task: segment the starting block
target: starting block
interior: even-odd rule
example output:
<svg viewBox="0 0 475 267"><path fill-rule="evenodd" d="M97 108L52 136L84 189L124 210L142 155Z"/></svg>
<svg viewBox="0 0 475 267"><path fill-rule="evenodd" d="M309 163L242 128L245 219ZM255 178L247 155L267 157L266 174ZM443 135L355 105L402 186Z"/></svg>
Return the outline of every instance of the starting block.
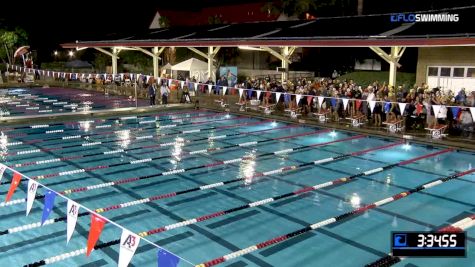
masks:
<svg viewBox="0 0 475 267"><path fill-rule="evenodd" d="M324 123L328 121L326 120L330 120L331 111L327 110L325 111L324 111L317 113L313 113L314 116L317 117L319 122Z"/></svg>
<svg viewBox="0 0 475 267"><path fill-rule="evenodd" d="M364 124L363 121L365 119L365 115L361 114L362 115L356 115L352 117L348 117L345 119L351 120L351 125L354 127L358 127L363 124Z"/></svg>
<svg viewBox="0 0 475 267"><path fill-rule="evenodd" d="M264 114L269 115L274 111L275 104L270 104L272 105L260 106L259 105L259 109L261 109L262 110Z"/></svg>
<svg viewBox="0 0 475 267"><path fill-rule="evenodd" d="M447 125L439 125L433 128L426 128L424 129L429 131L428 135L429 135L434 139L440 139L448 135L444 133L447 128Z"/></svg>
<svg viewBox="0 0 475 267"><path fill-rule="evenodd" d="M383 122L384 125L387 125L387 128L388 132L394 133L401 132L404 128L403 124L402 126L403 120L392 120L394 121Z"/></svg>
<svg viewBox="0 0 475 267"><path fill-rule="evenodd" d="M287 115L291 117L289 118L296 119L301 115L300 113L300 109L287 109L283 111L287 112Z"/></svg>
<svg viewBox="0 0 475 267"><path fill-rule="evenodd" d="M236 105L240 106L239 111L246 111L248 107L247 108L247 103L236 103Z"/></svg>
<svg viewBox="0 0 475 267"><path fill-rule="evenodd" d="M221 106L223 108L227 108L229 105L224 102L224 100L214 100L214 102Z"/></svg>

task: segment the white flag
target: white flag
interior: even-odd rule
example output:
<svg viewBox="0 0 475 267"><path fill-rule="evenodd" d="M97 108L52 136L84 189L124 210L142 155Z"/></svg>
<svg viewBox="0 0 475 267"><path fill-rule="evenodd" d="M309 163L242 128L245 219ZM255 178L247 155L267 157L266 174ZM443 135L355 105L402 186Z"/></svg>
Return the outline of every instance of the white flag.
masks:
<svg viewBox="0 0 475 267"><path fill-rule="evenodd" d="M75 202L71 200L68 200L67 207L67 243L69 243L70 238L71 238L75 228L78 216L80 205Z"/></svg>
<svg viewBox="0 0 475 267"><path fill-rule="evenodd" d="M323 104L324 98L323 96L319 96L317 97L318 99L319 108L321 108L322 104Z"/></svg>
<svg viewBox="0 0 475 267"><path fill-rule="evenodd" d="M301 99L302 95L298 94L296 96L296 104L298 105Z"/></svg>
<svg viewBox="0 0 475 267"><path fill-rule="evenodd" d="M227 90L227 88L225 85L223 88L223 95L225 95Z"/></svg>
<svg viewBox="0 0 475 267"><path fill-rule="evenodd" d="M470 107L470 111L472 116L472 120L475 121L475 107Z"/></svg>
<svg viewBox="0 0 475 267"><path fill-rule="evenodd" d="M151 76L146 75L146 82L148 85L149 80Z"/></svg>
<svg viewBox="0 0 475 267"><path fill-rule="evenodd" d="M0 163L0 181L2 180L5 169L6 171L6 166Z"/></svg>
<svg viewBox="0 0 475 267"><path fill-rule="evenodd" d="M263 91L259 90L256 90L257 94L257 100L261 99L260 98L261 92Z"/></svg>
<svg viewBox="0 0 475 267"><path fill-rule="evenodd" d="M276 103L278 103L281 95L281 92L276 92Z"/></svg>
<svg viewBox="0 0 475 267"><path fill-rule="evenodd" d="M345 98L342 99L343 102L344 110L346 110L348 105L349 99Z"/></svg>
<svg viewBox="0 0 475 267"><path fill-rule="evenodd" d="M197 83L194 83L194 87L196 91L198 88L199 83L195 82Z"/></svg>
<svg viewBox="0 0 475 267"><path fill-rule="evenodd" d="M438 115L440 111L441 107L441 105L432 105L434 111L434 115L437 119L438 117Z"/></svg>
<svg viewBox="0 0 475 267"><path fill-rule="evenodd" d="M127 230L123 229L122 236L121 234L120 247L119 256L118 267L127 267L131 260L139 244L140 240L139 236Z"/></svg>
<svg viewBox="0 0 475 267"><path fill-rule="evenodd" d="M239 88L239 97L242 98L243 93L244 89Z"/></svg>
<svg viewBox="0 0 475 267"><path fill-rule="evenodd" d="M370 100L369 103L371 113L373 113L373 111L375 107L376 101L372 100Z"/></svg>
<svg viewBox="0 0 475 267"><path fill-rule="evenodd" d="M180 81L181 88L183 89L184 83L184 81Z"/></svg>
<svg viewBox="0 0 475 267"><path fill-rule="evenodd" d="M208 91L210 95L211 93L212 87L213 85L212 84L208 84Z"/></svg>
<svg viewBox="0 0 475 267"><path fill-rule="evenodd" d="M124 79L124 74L122 74L124 73L120 74L120 80L123 81Z"/></svg>
<svg viewBox="0 0 475 267"><path fill-rule="evenodd" d="M401 116L405 115L404 114L405 108L407 103L398 103L400 111Z"/></svg>
<svg viewBox="0 0 475 267"><path fill-rule="evenodd" d="M36 192L38 187L38 183L32 179L29 179L28 184L27 201L26 216L28 216L32 207L34 201L36 196Z"/></svg>
<svg viewBox="0 0 475 267"><path fill-rule="evenodd" d="M168 81L168 85L170 88L172 81L172 79L169 79Z"/></svg>

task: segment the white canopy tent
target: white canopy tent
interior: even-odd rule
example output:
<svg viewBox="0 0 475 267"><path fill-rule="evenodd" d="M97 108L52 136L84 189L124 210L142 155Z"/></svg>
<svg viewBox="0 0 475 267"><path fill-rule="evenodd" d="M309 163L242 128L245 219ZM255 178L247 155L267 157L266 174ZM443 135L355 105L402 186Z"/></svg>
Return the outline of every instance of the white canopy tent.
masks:
<svg viewBox="0 0 475 267"><path fill-rule="evenodd" d="M171 74L172 65L169 63L165 64L167 65L162 66L160 70L161 70L161 75Z"/></svg>
<svg viewBox="0 0 475 267"><path fill-rule="evenodd" d="M195 58L191 58L187 60L177 64L173 65L172 68L173 71L188 71L189 72L189 76L190 78L194 76L198 82L203 82L207 81L208 77L210 76L208 72L208 63L197 59Z"/></svg>

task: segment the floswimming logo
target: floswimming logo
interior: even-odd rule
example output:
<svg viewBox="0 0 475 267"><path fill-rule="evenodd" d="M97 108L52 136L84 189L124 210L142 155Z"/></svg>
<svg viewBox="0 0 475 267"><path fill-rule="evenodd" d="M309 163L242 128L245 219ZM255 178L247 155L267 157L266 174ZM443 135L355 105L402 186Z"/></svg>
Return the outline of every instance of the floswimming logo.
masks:
<svg viewBox="0 0 475 267"><path fill-rule="evenodd" d="M460 18L458 14L442 13L432 14L434 13L426 13L422 14L418 13L400 13L398 14L394 14L390 15L390 21L393 22L407 22L411 23L418 22L458 22Z"/></svg>

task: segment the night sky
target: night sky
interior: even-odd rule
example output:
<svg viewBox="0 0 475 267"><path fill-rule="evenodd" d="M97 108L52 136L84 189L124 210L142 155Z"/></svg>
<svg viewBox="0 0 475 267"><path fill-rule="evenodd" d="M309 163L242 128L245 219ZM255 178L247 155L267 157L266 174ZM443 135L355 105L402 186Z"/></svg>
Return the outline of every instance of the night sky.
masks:
<svg viewBox="0 0 475 267"><path fill-rule="evenodd" d="M30 46L37 51L39 55L50 54L56 49L60 48L59 44L79 40L98 40L110 33L130 32L147 29L155 14L158 9L185 9L199 12L201 7L259 1L265 4L266 0L174 0L170 1L156 0L135 0L124 3L119 3L115 1L82 0L80 1L64 1L52 4L41 1L23 2L17 6L3 5L0 9L0 25L19 26L25 29L29 33ZM384 12L385 13L420 10L426 10L435 8L455 6L474 5L473 0L453 0L449 1L443 0L384 0L384 6L381 0L365 0L364 14ZM354 4L357 0L336 0L341 1ZM339 13L339 9L335 6L334 13ZM325 16L325 14L318 14L318 16Z"/></svg>

